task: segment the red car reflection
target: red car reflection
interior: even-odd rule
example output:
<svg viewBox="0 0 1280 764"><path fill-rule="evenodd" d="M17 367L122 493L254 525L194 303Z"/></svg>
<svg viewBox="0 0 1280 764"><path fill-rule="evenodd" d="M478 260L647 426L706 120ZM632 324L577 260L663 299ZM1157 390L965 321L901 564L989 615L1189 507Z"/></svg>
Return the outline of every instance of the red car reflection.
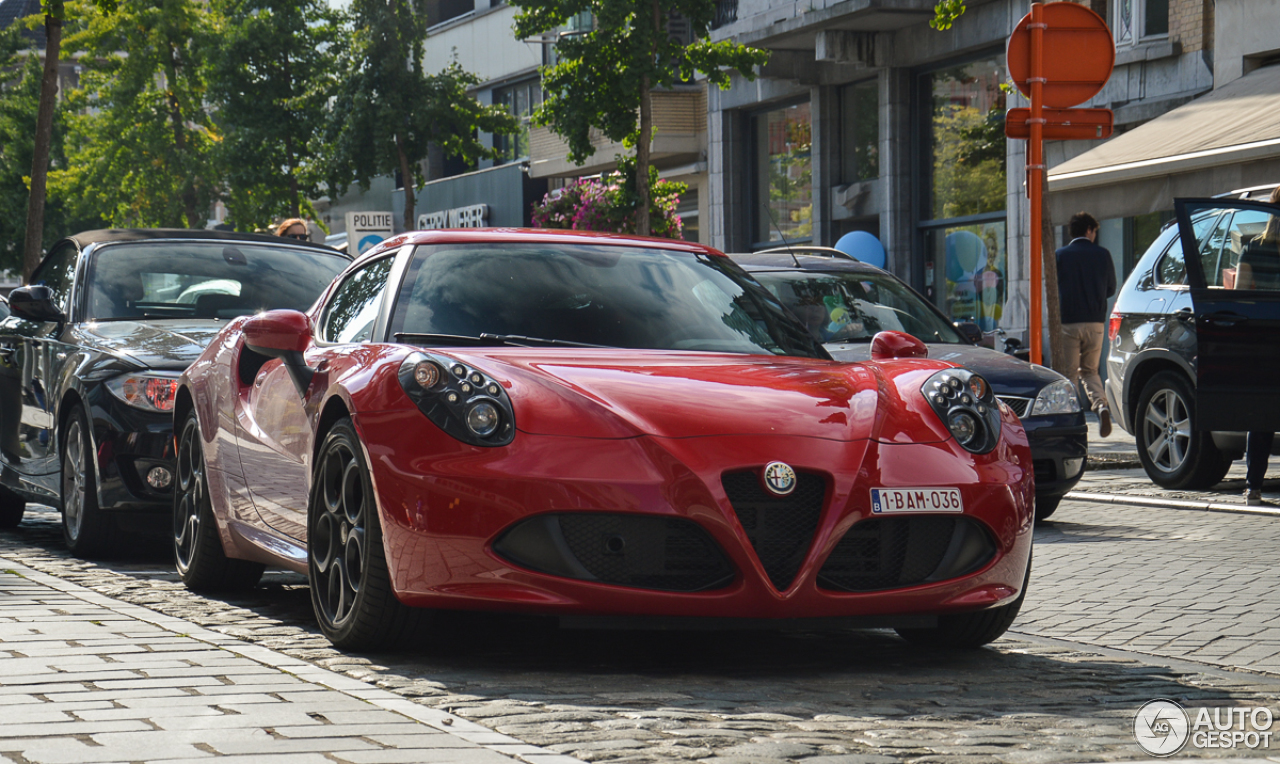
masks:
<svg viewBox="0 0 1280 764"><path fill-rule="evenodd" d="M1033 483L1029 450L1018 417L997 401L980 375L925 357L924 346L908 335L886 332L876 338L870 363L836 363L774 298L722 254L696 244L566 232L487 230L418 232L391 239L347 268L310 312L273 311L231 322L181 379L175 410L179 462L174 511L174 546L181 578L194 590L251 588L268 564L308 573L315 612L323 632L340 647L367 649L390 645L413 633L428 608L481 609L553 615L584 623L626 617L633 625L773 625L830 623L895 628L908 639L937 644L979 646L1003 634L1021 607L1030 566Z"/></svg>

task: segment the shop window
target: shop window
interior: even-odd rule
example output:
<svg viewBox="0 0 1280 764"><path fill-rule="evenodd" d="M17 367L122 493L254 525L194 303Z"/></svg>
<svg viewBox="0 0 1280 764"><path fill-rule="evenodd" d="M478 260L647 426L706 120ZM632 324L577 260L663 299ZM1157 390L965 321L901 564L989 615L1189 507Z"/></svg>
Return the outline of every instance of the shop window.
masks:
<svg viewBox="0 0 1280 764"><path fill-rule="evenodd" d="M532 79L494 90L493 104L505 106L506 110L520 120L519 131L510 135L494 135L494 148L500 152L500 157L494 164L503 164L528 158L530 151L530 116L542 101L542 93L539 80Z"/></svg>
<svg viewBox="0 0 1280 764"><path fill-rule="evenodd" d="M1117 45L1133 44L1149 38L1168 36L1169 30L1169 0L1114 0L1114 9L1112 25Z"/></svg>
<svg viewBox="0 0 1280 764"><path fill-rule="evenodd" d="M990 222L931 229L925 233L927 256L924 266L926 295L953 321L974 321L985 331L992 331L1000 325L1007 289L1007 235L1005 221Z"/></svg>
<svg viewBox="0 0 1280 764"><path fill-rule="evenodd" d="M925 91L931 99L931 121L927 128L931 161L931 196L928 217L937 220L1004 211L1006 199L1006 141L1003 130L1006 107L1004 92L999 88L1005 77L1004 56L998 55L926 74Z"/></svg>
<svg viewBox="0 0 1280 764"><path fill-rule="evenodd" d="M754 116L755 159L754 168L755 206L750 218L756 221L752 235L757 245L785 240L791 242L811 240L813 234L812 151L810 104L806 102L774 109Z"/></svg>
<svg viewBox="0 0 1280 764"><path fill-rule="evenodd" d="M871 81L842 87L840 93L841 125L841 183L851 183L879 178L879 82Z"/></svg>
<svg viewBox="0 0 1280 764"><path fill-rule="evenodd" d="M475 8L475 0L427 0L426 9L428 24L434 26L473 12Z"/></svg>

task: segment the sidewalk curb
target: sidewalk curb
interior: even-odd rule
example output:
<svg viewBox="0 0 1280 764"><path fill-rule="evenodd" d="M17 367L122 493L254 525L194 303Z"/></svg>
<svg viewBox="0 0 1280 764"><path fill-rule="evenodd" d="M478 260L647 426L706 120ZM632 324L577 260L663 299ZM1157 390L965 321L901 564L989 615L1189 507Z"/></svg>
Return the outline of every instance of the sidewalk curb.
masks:
<svg viewBox="0 0 1280 764"><path fill-rule="evenodd" d="M1273 516L1280 517L1280 505L1249 506L1242 504L1231 504L1206 501L1154 498L1117 494L1107 494L1077 491L1072 491L1064 495L1063 499L1101 504L1116 504L1190 511L1198 511Z"/></svg>
<svg viewBox="0 0 1280 764"><path fill-rule="evenodd" d="M532 764L586 764L579 759L535 746L459 716L422 705L374 684L326 669L301 659L206 628L189 621L157 612L142 606L118 601L96 591L34 569L6 557L0 556L0 569L126 618L147 623L174 634L195 640L293 676L299 679L360 700L378 708L407 717L423 725L466 741L481 748Z"/></svg>

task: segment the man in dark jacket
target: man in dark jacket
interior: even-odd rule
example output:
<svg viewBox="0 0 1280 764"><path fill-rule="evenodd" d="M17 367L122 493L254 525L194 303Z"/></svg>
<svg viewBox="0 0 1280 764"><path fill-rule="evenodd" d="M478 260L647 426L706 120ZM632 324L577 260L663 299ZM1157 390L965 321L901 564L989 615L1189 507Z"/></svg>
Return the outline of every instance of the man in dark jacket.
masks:
<svg viewBox="0 0 1280 764"><path fill-rule="evenodd" d="M1099 371L1108 298L1115 294L1117 285L1112 258L1108 250L1095 244L1099 227L1096 219L1088 213L1082 211L1072 216L1067 227L1072 240L1056 252L1060 306L1064 352L1060 370L1074 381L1078 378L1082 381L1091 408L1099 418L1101 437L1107 437L1111 431L1111 420Z"/></svg>

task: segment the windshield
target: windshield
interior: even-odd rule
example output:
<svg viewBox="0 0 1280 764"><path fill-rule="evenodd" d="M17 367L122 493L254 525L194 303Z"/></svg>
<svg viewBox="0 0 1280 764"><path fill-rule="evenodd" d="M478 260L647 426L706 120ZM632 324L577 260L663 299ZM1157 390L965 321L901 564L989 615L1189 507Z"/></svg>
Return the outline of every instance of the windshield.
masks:
<svg viewBox="0 0 1280 764"><path fill-rule="evenodd" d="M93 321L150 318L232 318L272 309L304 310L310 307L331 281L351 261L340 255L288 247L239 242L195 241L159 241L114 245L101 249L94 259L88 281L88 317Z"/></svg>
<svg viewBox="0 0 1280 764"><path fill-rule="evenodd" d="M925 342L968 344L951 323L940 316L920 297L894 276L879 273L776 271L751 273L761 283L802 321L816 340L825 343L852 343L869 342L878 331L892 330L905 332Z"/></svg>
<svg viewBox="0 0 1280 764"><path fill-rule="evenodd" d="M607 245L469 242L419 247L405 279L392 322L392 333L459 336L506 335L615 347L828 357L777 301L728 259L672 250Z"/></svg>

